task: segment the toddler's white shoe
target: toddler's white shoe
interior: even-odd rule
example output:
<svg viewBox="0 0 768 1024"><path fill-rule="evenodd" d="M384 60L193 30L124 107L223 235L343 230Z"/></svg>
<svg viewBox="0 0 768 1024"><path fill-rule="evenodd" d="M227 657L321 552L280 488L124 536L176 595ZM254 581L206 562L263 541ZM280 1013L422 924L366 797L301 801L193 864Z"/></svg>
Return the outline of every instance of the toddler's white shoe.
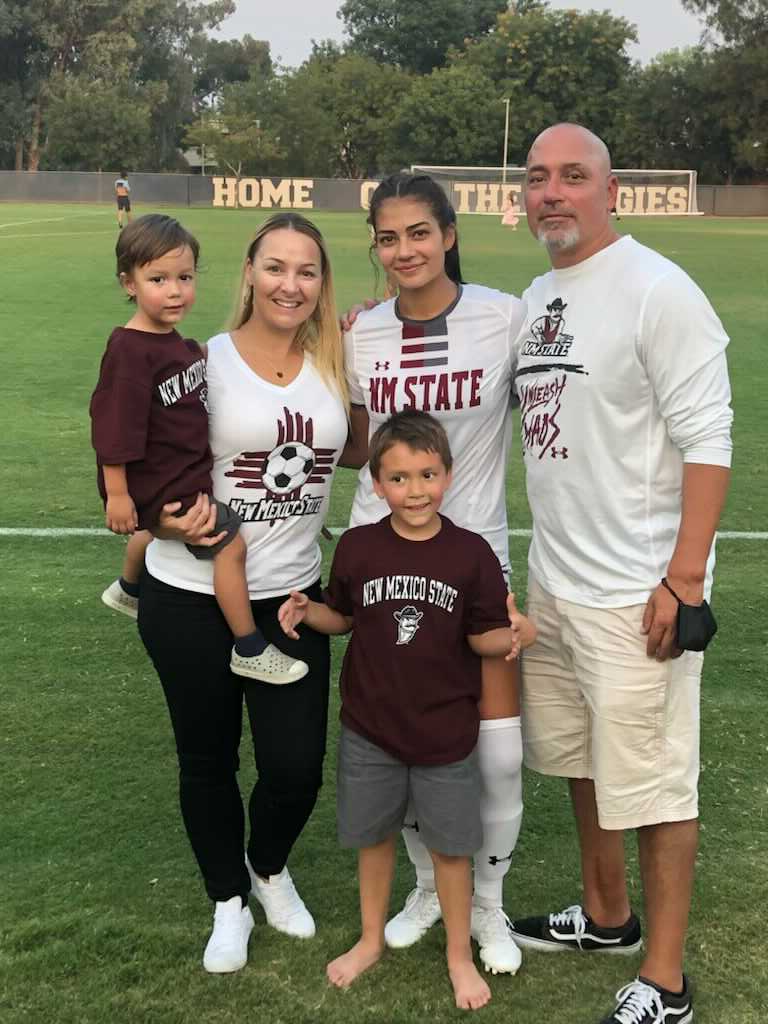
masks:
<svg viewBox="0 0 768 1024"><path fill-rule="evenodd" d="M237 653L236 648L232 649L230 668L234 674L277 685L292 683L306 676L309 670L308 666L305 662L293 659L286 655L273 645L269 644L258 656L245 657Z"/></svg>
<svg viewBox="0 0 768 1024"><path fill-rule="evenodd" d="M103 603L113 610L120 612L136 619L138 614L138 598L132 596L125 591L122 587L119 580L115 580L101 595L101 599Z"/></svg>

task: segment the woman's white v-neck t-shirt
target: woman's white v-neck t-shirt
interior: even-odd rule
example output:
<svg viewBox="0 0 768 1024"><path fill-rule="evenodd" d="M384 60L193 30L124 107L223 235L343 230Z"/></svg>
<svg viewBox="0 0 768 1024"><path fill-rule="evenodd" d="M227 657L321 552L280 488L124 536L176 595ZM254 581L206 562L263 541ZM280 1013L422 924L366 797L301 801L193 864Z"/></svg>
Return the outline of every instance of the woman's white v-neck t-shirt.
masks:
<svg viewBox="0 0 768 1024"><path fill-rule="evenodd" d="M318 539L327 511L334 471L349 431L343 400L323 380L307 353L296 379L283 387L269 383L252 370L238 352L229 332L212 337L207 344L207 398L210 443L213 455L213 493L218 500L231 506L244 521L240 531L247 545L246 572L251 599L265 599L307 586L319 578L321 557ZM187 590L213 594L213 562L196 560L182 542L154 539L147 550L146 561L149 572L162 582Z"/></svg>

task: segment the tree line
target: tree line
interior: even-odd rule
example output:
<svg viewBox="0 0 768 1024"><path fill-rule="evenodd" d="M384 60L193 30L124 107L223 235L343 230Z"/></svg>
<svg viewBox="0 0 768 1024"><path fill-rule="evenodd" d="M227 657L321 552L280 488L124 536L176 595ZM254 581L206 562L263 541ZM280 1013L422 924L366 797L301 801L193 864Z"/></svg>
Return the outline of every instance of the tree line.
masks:
<svg viewBox="0 0 768 1024"><path fill-rule="evenodd" d="M701 16L703 36L699 46L664 53L643 67L626 52L637 31L627 20L608 13L554 10L543 0L345 0L338 11L345 28L345 42L315 41L310 56L297 68L282 67L272 59L268 42L248 37L224 42L209 35L235 10L231 0L0 0L0 167L22 169L125 169L168 171L187 169L180 151L191 145L203 147L222 172L264 176L369 177L409 163L496 165L501 164L505 102L509 101L509 163L521 164L533 136L544 124L573 119L596 129L610 145L616 167L696 168L703 182L765 181L768 169L768 0L682 0L683 6Z"/></svg>

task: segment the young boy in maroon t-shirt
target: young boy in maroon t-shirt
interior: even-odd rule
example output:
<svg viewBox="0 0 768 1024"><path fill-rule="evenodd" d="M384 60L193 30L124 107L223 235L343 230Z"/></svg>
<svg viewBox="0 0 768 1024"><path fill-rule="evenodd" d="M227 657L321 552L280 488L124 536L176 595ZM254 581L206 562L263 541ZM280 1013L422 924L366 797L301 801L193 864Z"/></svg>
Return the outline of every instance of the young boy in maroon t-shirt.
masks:
<svg viewBox="0 0 768 1024"><path fill-rule="evenodd" d="M473 964L470 941L471 856L483 842L479 816L480 786L476 756L481 685L481 657L514 657L535 638L535 628L515 607L497 559L486 541L437 514L449 480L452 461L447 436L437 421L422 411L406 410L392 416L371 438L369 463L376 493L387 501L392 514L376 524L350 529L338 543L323 604L293 591L278 613L286 635L296 638L295 626L302 621L320 633L339 634L354 630L340 675L342 700L337 799L339 839L344 845L358 848L362 936L352 949L327 965L329 981L344 988L381 957L395 859L395 843L411 799L420 833L432 855L447 940L448 968L458 1008L478 1009L490 1000L490 990Z"/></svg>
<svg viewBox="0 0 768 1024"><path fill-rule="evenodd" d="M130 535L123 575L106 589L101 599L110 607L136 618L138 605L138 581L145 551L164 505L178 501L180 515L193 505L201 492L211 495L213 458L209 447L205 355L196 341L181 338L175 327L195 301L195 281L199 251L199 242L174 219L153 213L130 223L120 234L116 247L118 279L137 309L125 327L112 330L102 361L98 383L91 399L92 439L97 456L99 491L105 503L106 525L113 532ZM283 654L265 639L253 620L245 573L246 544L239 532L240 518L229 506L216 501L215 544L186 546L196 558L214 560L213 582L216 598L235 637L230 666L234 673L271 683L291 683L307 674L308 666Z"/></svg>

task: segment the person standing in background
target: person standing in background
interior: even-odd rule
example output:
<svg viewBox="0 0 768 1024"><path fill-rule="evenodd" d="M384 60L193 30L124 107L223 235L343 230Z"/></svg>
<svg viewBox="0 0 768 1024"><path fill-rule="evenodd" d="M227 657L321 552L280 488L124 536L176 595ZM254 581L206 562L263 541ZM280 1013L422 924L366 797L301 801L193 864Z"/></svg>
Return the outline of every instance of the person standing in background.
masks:
<svg viewBox="0 0 768 1024"><path fill-rule="evenodd" d="M131 202L130 194L131 188L128 179L128 173L122 170L120 176L115 181L114 186L117 208L117 223L120 230L123 228L123 217L125 213L128 222L132 221Z"/></svg>

